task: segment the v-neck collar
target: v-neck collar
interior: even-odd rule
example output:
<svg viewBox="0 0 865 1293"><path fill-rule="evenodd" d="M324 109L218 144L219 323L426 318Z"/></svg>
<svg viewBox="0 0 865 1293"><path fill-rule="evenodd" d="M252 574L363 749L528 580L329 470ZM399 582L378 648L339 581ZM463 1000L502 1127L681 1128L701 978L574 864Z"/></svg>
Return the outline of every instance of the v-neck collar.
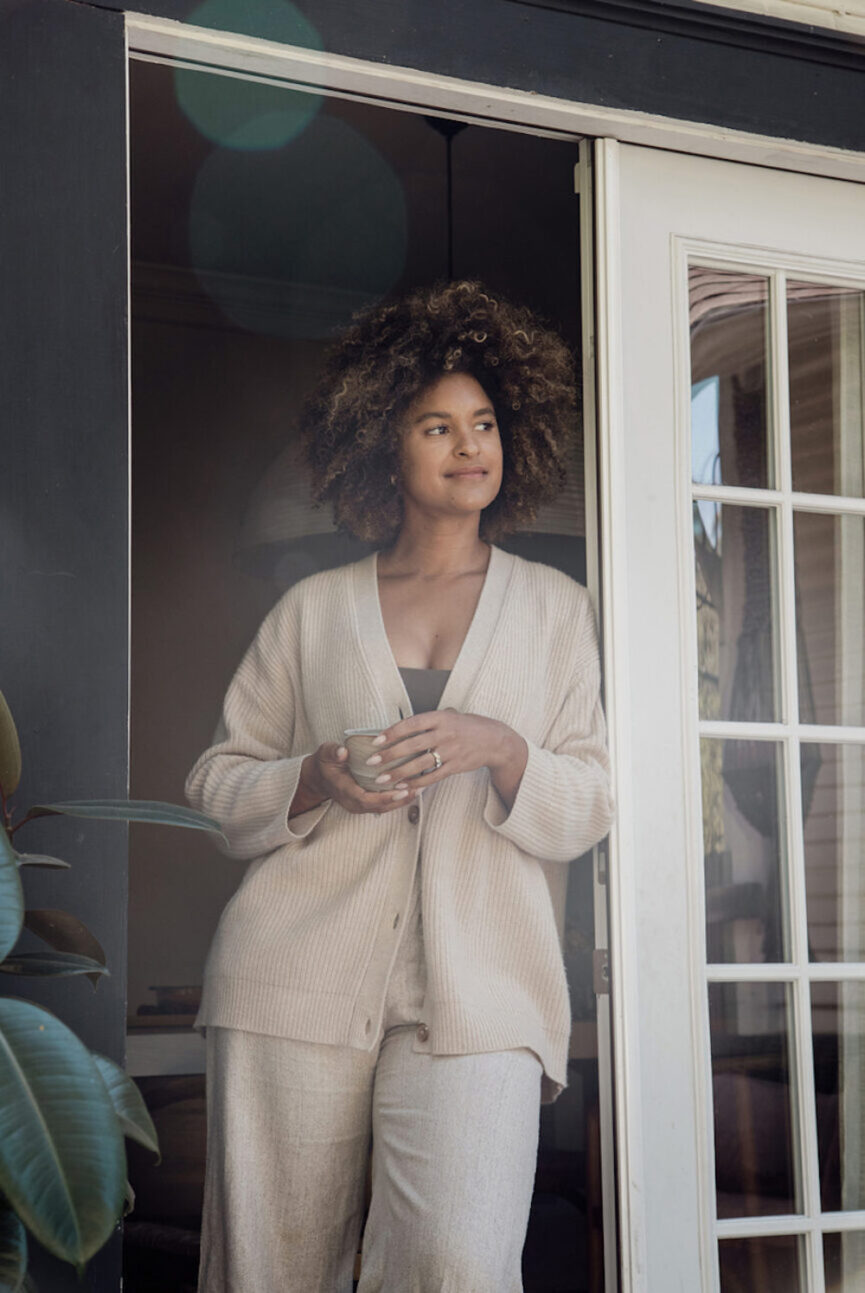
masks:
<svg viewBox="0 0 865 1293"><path fill-rule="evenodd" d="M377 551L355 564L354 586L360 644L384 705L383 717L389 724L397 721L400 709L404 717L412 713L411 703L394 657L384 625L378 588ZM492 544L483 584L473 616L437 707L463 709L490 644L505 601L504 595L515 565L515 557Z"/></svg>

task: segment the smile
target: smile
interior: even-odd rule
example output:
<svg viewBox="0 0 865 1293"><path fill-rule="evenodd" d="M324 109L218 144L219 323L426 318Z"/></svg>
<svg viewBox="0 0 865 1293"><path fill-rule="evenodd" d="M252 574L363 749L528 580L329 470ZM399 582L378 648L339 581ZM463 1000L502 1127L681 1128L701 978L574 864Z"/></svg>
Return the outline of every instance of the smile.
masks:
<svg viewBox="0 0 865 1293"><path fill-rule="evenodd" d="M474 468L457 471L445 474L450 478L457 477L478 477L487 475L487 469L481 468Z"/></svg>

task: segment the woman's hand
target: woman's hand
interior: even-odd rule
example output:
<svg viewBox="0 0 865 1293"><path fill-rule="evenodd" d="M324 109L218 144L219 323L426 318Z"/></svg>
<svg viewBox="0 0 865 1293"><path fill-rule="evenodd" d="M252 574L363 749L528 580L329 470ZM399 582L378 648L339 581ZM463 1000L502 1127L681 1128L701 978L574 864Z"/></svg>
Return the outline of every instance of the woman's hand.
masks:
<svg viewBox="0 0 865 1293"><path fill-rule="evenodd" d="M392 783L372 791L362 788L353 778L348 768L348 752L346 747L333 743L325 743L303 761L299 785L288 814L289 819L329 799L338 803L347 811L353 813L385 813L404 806L416 798L416 790L397 784L402 778L394 778Z"/></svg>
<svg viewBox="0 0 865 1293"><path fill-rule="evenodd" d="M461 713L451 708L414 715L383 730L376 740L381 742L382 751L366 761L371 767L405 755L415 756L391 773L382 773L376 780L384 787L406 781L415 791L457 773L473 771L485 766L489 768L493 783L508 807L512 806L526 763L528 750L525 740L504 723L479 715ZM431 751L438 753L442 765L436 767Z"/></svg>

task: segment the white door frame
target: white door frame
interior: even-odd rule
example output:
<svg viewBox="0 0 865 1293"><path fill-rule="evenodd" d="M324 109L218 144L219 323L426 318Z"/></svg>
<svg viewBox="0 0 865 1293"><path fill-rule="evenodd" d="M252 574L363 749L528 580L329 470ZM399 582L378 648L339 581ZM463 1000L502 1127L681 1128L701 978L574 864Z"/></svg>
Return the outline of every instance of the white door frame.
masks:
<svg viewBox="0 0 865 1293"><path fill-rule="evenodd" d="M126 12L127 51L135 56L186 62L200 70L211 69L284 84L288 82L412 111L452 115L464 120L567 137L607 137L638 144L865 182L865 153L758 134L725 127L585 103L299 47L233 33L195 27L182 22Z"/></svg>
<svg viewBox="0 0 865 1293"><path fill-rule="evenodd" d="M201 70L311 89L409 111L449 115L478 124L564 138L602 137L595 155L597 187L605 205L598 208L594 231L597 338L597 446L601 516L600 557L606 625L604 663L609 686L606 701L618 819L610 838L610 964L613 986L611 1030L616 1060L614 1090L619 1198L619 1255L622 1293L649 1293L646 1263L645 1175L642 1154L639 1041L632 1023L637 1017L637 986L633 957L637 912L628 867L634 854L627 683L628 607L624 548L615 541L617 510L623 505L617 482L626 447L622 400L620 320L615 317L620 259L615 178L617 140L865 183L865 154L566 100L207 29L136 13L125 13L127 53L138 60L177 63Z"/></svg>
<svg viewBox="0 0 865 1293"><path fill-rule="evenodd" d="M620 1195L631 1207L632 1288L718 1290L718 1240L772 1235L803 1235L808 1288L823 1293L821 1234L865 1229L865 1212L821 1213L811 1034L810 981L865 981L865 963L813 962L809 953L798 775L799 739L865 746L865 726L820 726L799 720L793 546L793 509L863 518L865 498L793 492L787 425L786 276L862 287L864 190L826 178L730 165L726 160L677 156L598 139L596 150L600 471L607 623L608 712L619 777L619 858L611 870L611 908L619 938L612 945L612 974L628 1025L616 1066L616 1107L629 1143L619 1150ZM801 1168L802 1198L793 1215L738 1216L716 1221L714 1151L707 984L743 982L785 983L792 1000L791 1121L802 1137L795 1156ZM706 964L703 850L698 737L737 738L746 727L751 737L783 743L791 949L784 962ZM698 672L691 496L771 507L782 540L778 582L784 700L777 719L758 724L698 718ZM690 375L687 267L689 259L722 268L763 272L772 278L771 426L777 478L771 490L691 483ZM634 705L622 689L630 679ZM626 775L629 757L639 775Z"/></svg>

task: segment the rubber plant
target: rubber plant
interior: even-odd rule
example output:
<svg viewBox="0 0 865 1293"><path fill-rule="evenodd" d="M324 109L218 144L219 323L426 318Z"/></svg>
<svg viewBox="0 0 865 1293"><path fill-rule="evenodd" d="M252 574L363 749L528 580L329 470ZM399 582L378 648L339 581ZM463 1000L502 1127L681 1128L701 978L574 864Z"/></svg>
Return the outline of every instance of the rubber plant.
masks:
<svg viewBox="0 0 865 1293"><path fill-rule="evenodd" d="M124 1137L128 1136L159 1155L156 1132L139 1090L125 1072L109 1058L90 1051L71 1029L44 1007L14 996L0 996L0 1293L15 1293L30 1287L27 1275L27 1231L50 1252L81 1270L104 1244L131 1203L131 1189L127 1183ZM20 851L18 832L34 819L48 815L158 823L219 832L217 822L183 807L152 801L100 800L33 805L16 822L12 799L19 786L22 762L18 735L9 707L0 691L0 972L10 975L88 976L95 987L108 971L101 946L79 919L59 909L25 910L20 871L26 866L66 869L70 864L56 857ZM17 945L25 928L46 944L41 951L18 950Z"/></svg>

